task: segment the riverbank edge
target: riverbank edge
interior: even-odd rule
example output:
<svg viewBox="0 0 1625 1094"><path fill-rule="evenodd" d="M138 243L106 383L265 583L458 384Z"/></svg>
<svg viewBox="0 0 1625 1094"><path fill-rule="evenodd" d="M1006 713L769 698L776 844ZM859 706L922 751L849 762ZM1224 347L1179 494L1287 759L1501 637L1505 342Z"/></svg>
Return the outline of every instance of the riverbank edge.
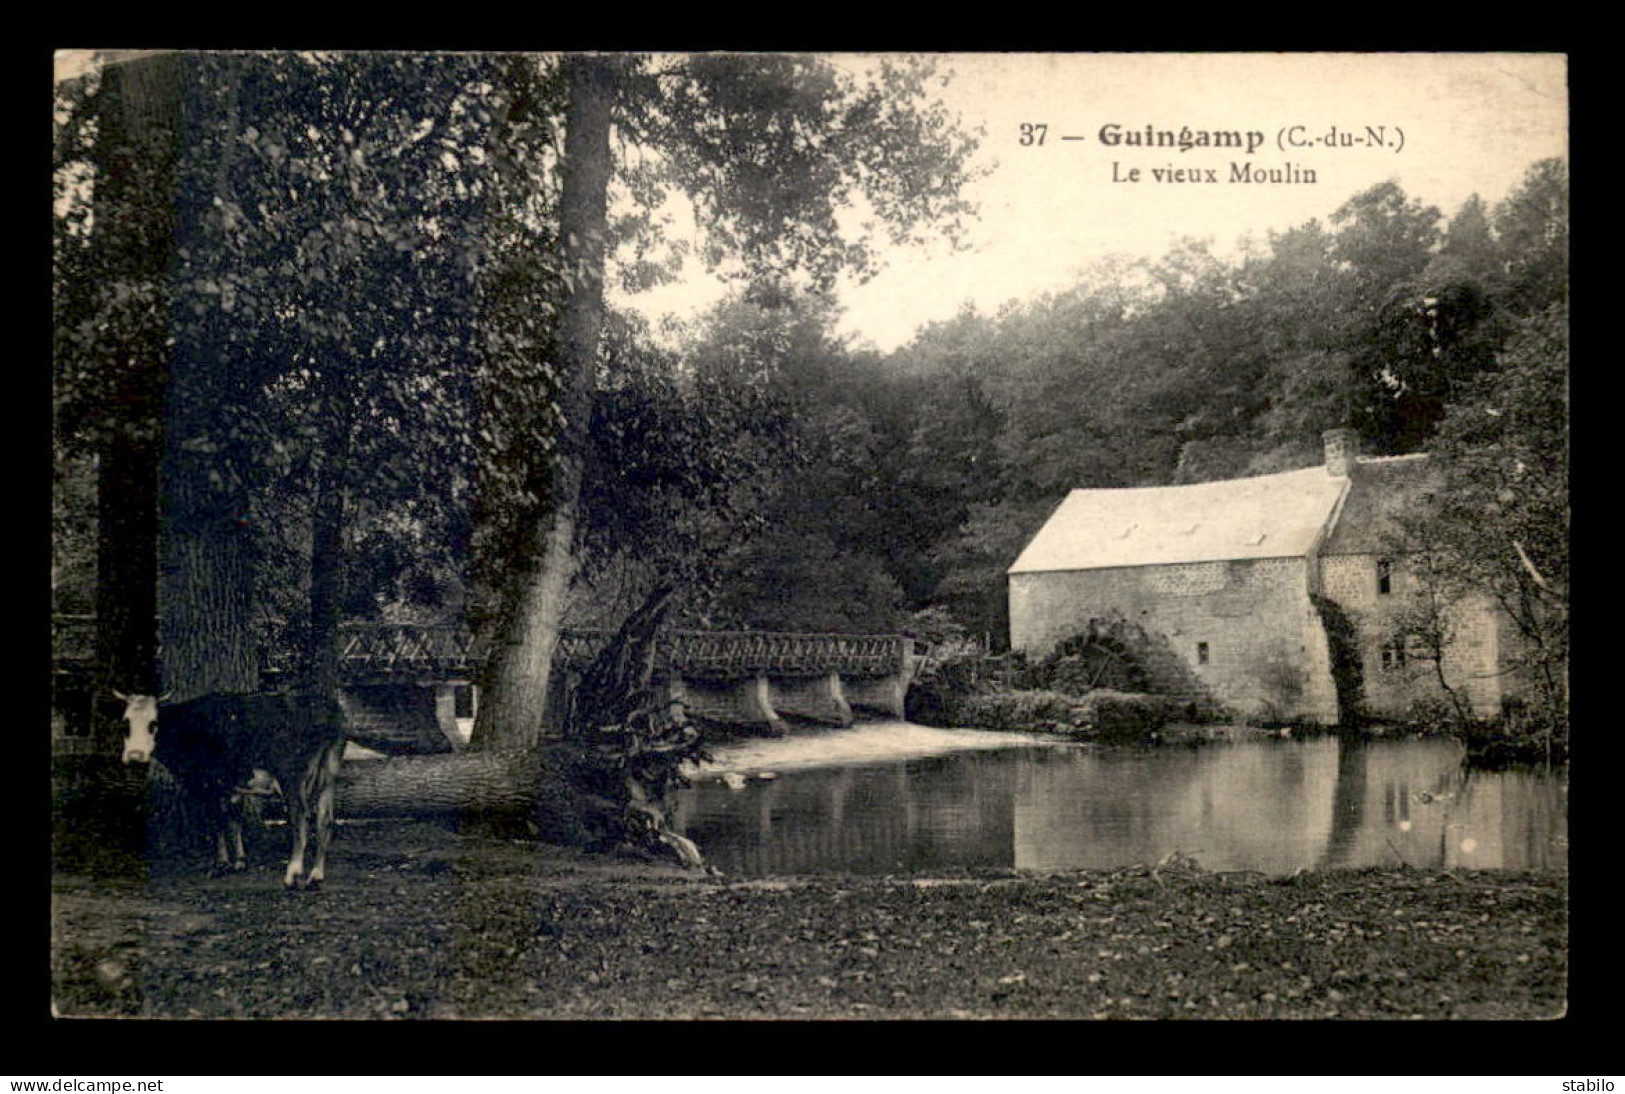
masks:
<svg viewBox="0 0 1625 1094"><path fill-rule="evenodd" d="M1043 689L1000 689L967 695L930 714L916 712L911 720L933 727L1036 734L1096 745L1151 744L1198 745L1251 739L1332 737L1357 741L1407 738L1450 739L1462 744L1469 765L1483 769L1535 765L1559 765L1567 762L1567 735L1509 729L1490 724L1459 726L1432 721L1412 722L1396 719L1367 719L1355 724L1329 726L1295 720L1254 723L1244 719L1190 718L1189 705L1158 695L1101 691L1082 694Z"/></svg>
<svg viewBox="0 0 1625 1094"><path fill-rule="evenodd" d="M1151 1018L1553 1019L1567 1011L1568 871L1512 872L1391 867L1300 872L1287 877L1203 870L1185 858L1108 870L943 870L924 875L791 875L743 879L535 843L465 835L423 821L345 824L327 889L289 897L269 866L221 878L155 869L139 880L63 867L55 877L56 998L64 1013L175 1017L772 1019ZM295 952L277 942L291 931L303 940ZM219 976L198 977L198 953Z"/></svg>

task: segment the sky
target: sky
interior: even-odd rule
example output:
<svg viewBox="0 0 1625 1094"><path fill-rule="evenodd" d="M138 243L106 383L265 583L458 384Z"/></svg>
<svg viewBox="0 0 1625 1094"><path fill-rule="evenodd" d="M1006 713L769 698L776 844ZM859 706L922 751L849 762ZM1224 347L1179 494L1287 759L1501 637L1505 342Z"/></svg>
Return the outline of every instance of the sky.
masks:
<svg viewBox="0 0 1625 1094"><path fill-rule="evenodd" d="M954 77L939 94L967 128L985 130L976 163L989 171L965 191L980 207L963 252L940 247L888 252L888 269L869 283L843 287L841 333L885 352L898 347L924 323L949 319L968 303L985 313L1073 285L1080 269L1113 253L1156 259L1183 236L1207 240L1218 254L1234 255L1240 240L1327 217L1359 191L1393 178L1408 194L1452 216L1474 192L1492 206L1516 187L1533 161L1568 154L1567 60L1557 54L948 54L939 59ZM722 297L722 285L691 270L678 284L622 301L652 317L692 318ZM1143 138L1147 127L1175 135L1188 128L1194 147L1129 146L1127 133ZM1232 172L1250 164L1253 172L1275 168L1287 182L1232 180ZM1155 173L1181 170L1201 181L1160 181ZM1223 146L1233 133L1256 148ZM1124 138L1109 146L1113 125Z"/></svg>

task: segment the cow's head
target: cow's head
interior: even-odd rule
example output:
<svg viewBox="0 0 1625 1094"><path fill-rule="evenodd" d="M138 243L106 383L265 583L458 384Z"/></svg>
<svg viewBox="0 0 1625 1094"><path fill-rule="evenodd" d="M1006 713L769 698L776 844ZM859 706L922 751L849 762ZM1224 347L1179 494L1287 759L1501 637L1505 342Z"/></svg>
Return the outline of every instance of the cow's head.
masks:
<svg viewBox="0 0 1625 1094"><path fill-rule="evenodd" d="M155 750L159 703L168 696L159 697L148 694L125 695L114 690L113 695L125 703L123 718L128 725L122 751L122 762L126 763L150 761Z"/></svg>

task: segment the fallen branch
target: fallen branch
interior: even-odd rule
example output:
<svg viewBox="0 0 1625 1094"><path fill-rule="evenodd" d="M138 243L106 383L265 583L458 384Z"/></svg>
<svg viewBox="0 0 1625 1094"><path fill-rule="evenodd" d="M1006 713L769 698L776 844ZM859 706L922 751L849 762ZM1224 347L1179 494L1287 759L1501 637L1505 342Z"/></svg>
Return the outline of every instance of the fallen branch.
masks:
<svg viewBox="0 0 1625 1094"><path fill-rule="evenodd" d="M681 705L664 700L650 686L654 644L670 592L659 591L630 619L595 662L571 698L563 738L546 741L534 751L497 752L475 751L350 762L340 772L337 812L345 818L416 817L435 815L513 819L552 842L605 850L620 849L700 867L704 861L693 842L672 830L668 809L672 790L684 784L682 768L688 761L706 758L698 731L687 723Z"/></svg>

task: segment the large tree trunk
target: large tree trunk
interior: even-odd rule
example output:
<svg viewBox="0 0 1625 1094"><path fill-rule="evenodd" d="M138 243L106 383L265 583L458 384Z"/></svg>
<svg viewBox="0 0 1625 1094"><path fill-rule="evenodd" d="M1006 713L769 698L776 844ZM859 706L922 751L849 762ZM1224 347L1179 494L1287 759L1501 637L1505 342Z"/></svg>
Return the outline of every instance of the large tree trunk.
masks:
<svg viewBox="0 0 1625 1094"><path fill-rule="evenodd" d="M160 500L162 557L158 603L164 686L179 701L209 692L254 692L260 685L258 649L252 630L253 532L248 516L252 458L243 437L243 421L257 392L237 346L213 322L215 303L204 299L201 314L191 309L198 301L188 286L179 286L167 391ZM236 75L230 62L216 58L188 64L182 118L186 152L178 168L175 195L177 244L195 250L216 245L206 224L215 201L232 198L228 166L236 143Z"/></svg>
<svg viewBox="0 0 1625 1094"><path fill-rule="evenodd" d="M157 693L156 575L157 571L159 446L154 441L114 435L98 453L96 563L96 660L102 671L97 683L105 701L114 689L126 693ZM114 427L121 432L136 427L133 422L121 421ZM127 404L119 410L132 416L139 412Z"/></svg>
<svg viewBox="0 0 1625 1094"><path fill-rule="evenodd" d="M340 776L337 810L342 817L411 817L428 815L530 813L546 766L542 751L522 752L493 752L401 757L346 763Z"/></svg>
<svg viewBox="0 0 1625 1094"><path fill-rule="evenodd" d="M437 756L409 756L345 764L339 778L336 813L343 818L400 819L442 818L460 822L494 822L502 829L523 831L558 845L602 849L627 842L626 800L598 792L582 775L580 752L560 744L532 750L500 752L466 752ZM693 851L692 864L699 864L698 851ZM692 861L679 852L679 861Z"/></svg>
<svg viewBox="0 0 1625 1094"><path fill-rule="evenodd" d="M176 451L173 442L166 451L162 538L163 558L159 602L164 688L177 702L211 692L250 692L259 688L259 661L251 630L252 548L246 524L233 513L246 511L246 498L225 499L197 477L207 475L207 466Z"/></svg>
<svg viewBox="0 0 1625 1094"><path fill-rule="evenodd" d="M182 699L211 690L250 690L258 685L258 665L248 628L248 543L243 489L215 463L220 457L188 445L200 442L220 450L222 432L219 410L236 374L199 335L203 325L177 319L183 293L175 283L181 244L201 231L200 217L215 196L206 180L223 181L224 161L200 174L195 121L221 105L199 97L197 59L177 52L118 62L105 69L96 200L97 245L112 255L121 287L149 301L114 360L106 361L108 438L100 453L98 495L98 654L109 686L128 692L170 691ZM230 141L215 141L222 157Z"/></svg>
<svg viewBox="0 0 1625 1094"><path fill-rule="evenodd" d="M646 855L664 856L691 867L703 866L703 856L692 842L668 828L662 803L649 798L642 787L629 781L623 792L607 793L586 774L581 749L555 743L531 751L471 752L433 756L408 756L348 763L341 770L336 797L336 814L347 819L445 819L457 822L493 822L512 831L520 821L529 834L559 845L604 850L619 846ZM650 820L645 828L628 821L640 808Z"/></svg>
<svg viewBox="0 0 1625 1094"><path fill-rule="evenodd" d="M171 193L175 184L179 110L179 59L171 55L112 65L103 72L98 119L94 246L112 258L115 279L127 287L152 289L153 306L112 353L113 359L95 362L105 395L103 429L97 464L96 653L100 699L110 701L112 690L152 693L159 688L157 664L158 478L168 315L166 285L174 255L173 209L153 196ZM86 286L79 291L107 291L108 285Z"/></svg>
<svg viewBox="0 0 1625 1094"><path fill-rule="evenodd" d="M337 703L339 683L338 629L342 620L346 572L343 532L346 515L346 481L352 426L349 402L340 389L341 377L329 374L323 381L323 419L328 423L327 443L319 454L312 506L309 611L309 627L305 657L304 684L310 692Z"/></svg>
<svg viewBox="0 0 1625 1094"><path fill-rule="evenodd" d="M560 314L561 377L559 402L563 427L556 449L545 509L511 588L511 602L501 605L479 712L471 741L474 750L505 750L535 748L542 732L552 662L569 588L576 572L575 542L586 427L591 412L595 365L603 317L603 287L610 166L611 66L607 59L576 55L566 59L569 88L560 205L563 268L570 287Z"/></svg>

